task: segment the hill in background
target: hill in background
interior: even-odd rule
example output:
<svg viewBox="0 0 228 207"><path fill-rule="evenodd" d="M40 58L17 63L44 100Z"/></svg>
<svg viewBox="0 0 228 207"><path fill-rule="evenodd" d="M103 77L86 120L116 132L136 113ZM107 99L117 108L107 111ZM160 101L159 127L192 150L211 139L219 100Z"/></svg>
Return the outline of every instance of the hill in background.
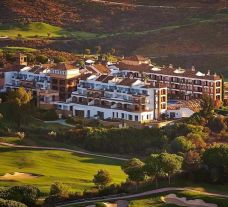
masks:
<svg viewBox="0 0 228 207"><path fill-rule="evenodd" d="M228 10L224 8L224 0L195 0L191 1L183 0L117 0L102 2L97 2L86 0L36 0L32 1L24 0L2 0L0 6L0 35L7 35L13 37L14 39L5 41L0 41L0 47L7 46L22 46L40 48L49 48L74 52L81 52L86 48L93 48L97 45L101 45L105 51L112 47L116 48L118 55L140 54L153 57L156 62L163 64L173 63L178 66L187 67L195 66L204 70L213 69L223 73L228 78L228 61ZM20 40L15 39L17 33L21 33L24 39ZM52 38L47 38L46 33L51 33ZM114 4L119 2L127 4Z"/></svg>

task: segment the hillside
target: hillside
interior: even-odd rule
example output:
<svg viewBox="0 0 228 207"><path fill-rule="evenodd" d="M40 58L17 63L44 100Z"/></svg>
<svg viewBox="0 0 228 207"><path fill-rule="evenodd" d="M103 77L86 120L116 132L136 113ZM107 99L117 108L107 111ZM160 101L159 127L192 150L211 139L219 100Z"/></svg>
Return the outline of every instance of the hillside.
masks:
<svg viewBox="0 0 228 207"><path fill-rule="evenodd" d="M195 0L191 1L183 0L133 0L110 0L104 1L98 0L36 0L32 1L26 0L2 0L0 3L0 35L5 35L11 37L11 40L0 40L0 47L13 46L21 46L41 49L46 48L69 51L78 53L83 52L85 48L89 48L93 49L96 45L101 45L104 51L114 47L119 55L141 54L152 57L160 64L165 64L172 63L177 66L190 67L193 65L205 71L209 69L221 72L228 78L228 10L224 8L224 0ZM23 39L16 39L18 33L22 35ZM113 2L120 2L122 4L113 4ZM48 38L48 33L51 33L51 38Z"/></svg>

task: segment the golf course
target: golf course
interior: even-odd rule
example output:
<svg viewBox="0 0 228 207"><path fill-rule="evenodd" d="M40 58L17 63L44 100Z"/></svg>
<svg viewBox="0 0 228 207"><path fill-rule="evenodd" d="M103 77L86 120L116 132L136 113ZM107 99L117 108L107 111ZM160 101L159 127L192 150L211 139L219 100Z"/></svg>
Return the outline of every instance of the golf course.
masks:
<svg viewBox="0 0 228 207"><path fill-rule="evenodd" d="M66 152L55 150L44 150L16 149L5 147L1 147L0 150L1 154L0 165L1 165L0 172L0 186L11 186L28 184L38 186L43 193L48 193L52 183L60 181L71 186L72 190L80 192L93 186L92 180L94 175L100 169L104 169L110 172L113 179L112 183L119 183L125 180L126 176L122 171L120 167L121 161L105 158L98 157L77 155L77 154L70 152Z"/></svg>

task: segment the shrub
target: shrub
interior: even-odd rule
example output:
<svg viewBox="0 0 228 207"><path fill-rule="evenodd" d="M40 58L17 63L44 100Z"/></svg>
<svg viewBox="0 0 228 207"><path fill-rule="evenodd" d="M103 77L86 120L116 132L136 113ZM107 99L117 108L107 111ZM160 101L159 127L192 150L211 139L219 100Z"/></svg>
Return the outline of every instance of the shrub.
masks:
<svg viewBox="0 0 228 207"><path fill-rule="evenodd" d="M195 148L195 147L191 141L185 139L185 137L181 136L176 138L171 142L171 147L172 151L176 153L179 152L186 152L194 148Z"/></svg>
<svg viewBox="0 0 228 207"><path fill-rule="evenodd" d="M0 207L27 207L25 204L11 200L5 200L0 198Z"/></svg>
<svg viewBox="0 0 228 207"><path fill-rule="evenodd" d="M98 189L91 189L89 190L84 190L83 193L83 197L88 198L98 197L99 196L99 192Z"/></svg>
<svg viewBox="0 0 228 207"><path fill-rule="evenodd" d="M41 118L46 121L51 121L59 119L58 118L58 116L55 110L49 110L45 112L44 113Z"/></svg>
<svg viewBox="0 0 228 207"><path fill-rule="evenodd" d="M34 186L15 186L8 189L8 194L7 199L11 200L12 199L17 201L20 202L24 203L29 206L33 206L38 198L40 194L40 192L38 188Z"/></svg>
<svg viewBox="0 0 228 207"><path fill-rule="evenodd" d="M56 182L52 184L50 188L50 195L57 195L63 197L69 197L70 191L70 186L67 185L60 182Z"/></svg>
<svg viewBox="0 0 228 207"><path fill-rule="evenodd" d="M100 203L96 203L96 207L105 207L107 206L103 203L99 202Z"/></svg>

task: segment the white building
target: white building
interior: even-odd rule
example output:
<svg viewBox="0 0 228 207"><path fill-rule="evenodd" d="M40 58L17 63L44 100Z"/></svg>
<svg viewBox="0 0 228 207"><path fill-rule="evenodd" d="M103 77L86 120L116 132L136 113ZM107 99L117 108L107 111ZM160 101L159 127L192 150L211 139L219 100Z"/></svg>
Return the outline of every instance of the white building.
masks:
<svg viewBox="0 0 228 207"><path fill-rule="evenodd" d="M166 112L167 106L167 88L157 85L152 86L140 80L106 75L97 76L86 74L80 81L77 87L77 91L72 92L71 98L65 103L61 102L56 102L57 109L67 111L71 111L73 116L78 116L88 118L111 119L116 119L139 122L141 123L148 122L155 119L159 119L160 115Z"/></svg>
<svg viewBox="0 0 228 207"><path fill-rule="evenodd" d="M50 78L48 74L50 70L41 66L34 66L32 67L25 67L23 68L19 71L13 71L5 72L4 89L4 90L8 90L16 88L22 87L33 90L49 90L51 87L50 82Z"/></svg>

